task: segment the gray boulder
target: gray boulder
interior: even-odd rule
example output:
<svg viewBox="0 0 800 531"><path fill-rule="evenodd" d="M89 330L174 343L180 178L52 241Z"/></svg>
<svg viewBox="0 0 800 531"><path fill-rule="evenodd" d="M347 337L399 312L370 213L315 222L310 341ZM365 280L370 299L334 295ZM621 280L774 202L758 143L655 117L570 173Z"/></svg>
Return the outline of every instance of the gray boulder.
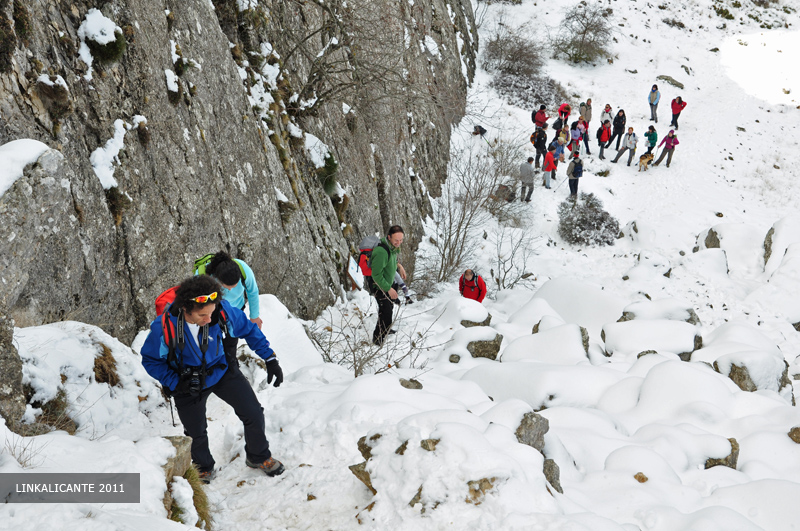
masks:
<svg viewBox="0 0 800 531"><path fill-rule="evenodd" d="M483 340L470 342L467 346L467 349L474 359L480 357L496 360L499 352L503 337L501 334L496 334L493 340Z"/></svg>
<svg viewBox="0 0 800 531"><path fill-rule="evenodd" d="M515 433L517 439L521 444L525 444L534 448L540 452L544 452L544 435L549 431L549 423L548 419L534 412L529 412L524 415L520 424Z"/></svg>

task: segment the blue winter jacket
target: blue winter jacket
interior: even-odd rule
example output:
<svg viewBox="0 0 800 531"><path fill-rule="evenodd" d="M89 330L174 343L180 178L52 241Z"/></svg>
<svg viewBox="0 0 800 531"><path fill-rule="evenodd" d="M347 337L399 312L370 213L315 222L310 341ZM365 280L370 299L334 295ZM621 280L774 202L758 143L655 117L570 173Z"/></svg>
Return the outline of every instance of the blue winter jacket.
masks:
<svg viewBox="0 0 800 531"><path fill-rule="evenodd" d="M565 150L565 145L561 144L559 144L557 140L550 144L556 147L554 154L554 160L557 162L560 156L564 154Z"/></svg>
<svg viewBox="0 0 800 531"><path fill-rule="evenodd" d="M141 350L142 363L147 373L160 382L162 386L174 391L179 381L178 368L170 367L167 361L168 347L164 340L161 315L151 323L150 332ZM266 338L259 328L247 318L243 312L223 299L221 306L227 316L228 331L233 336L245 339L249 347L267 362L276 357ZM218 323L219 312L215 310L209 328L209 344L205 355L206 367L213 371L205 377L205 388L209 387L218 382L228 368L225 354L222 343L223 334ZM182 361L184 366L199 367L202 363L202 354L196 338L190 332L188 325L184 325L185 347L181 353L176 347L176 356ZM174 327L177 327L177 316L167 313Z"/></svg>

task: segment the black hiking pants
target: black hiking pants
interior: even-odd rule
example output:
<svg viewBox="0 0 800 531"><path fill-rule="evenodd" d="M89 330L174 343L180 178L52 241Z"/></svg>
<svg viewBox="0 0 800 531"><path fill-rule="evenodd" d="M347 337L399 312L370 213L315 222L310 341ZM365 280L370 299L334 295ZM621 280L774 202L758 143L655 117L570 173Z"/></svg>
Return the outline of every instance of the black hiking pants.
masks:
<svg viewBox="0 0 800 531"><path fill-rule="evenodd" d="M374 294L378 307L378 321L375 329L373 333L373 343L377 345L382 345L391 327L393 316L394 303L387 293L378 288Z"/></svg>
<svg viewBox="0 0 800 531"><path fill-rule="evenodd" d="M609 147L615 138L617 139L616 146L615 150L619 150L620 140L621 142L624 132L624 128L618 129L615 128L612 135L607 144L606 147Z"/></svg>
<svg viewBox="0 0 800 531"><path fill-rule="evenodd" d="M271 454L265 432L265 421L262 407L249 383L237 366L229 366L222 378L214 385L203 390L198 397L187 394L176 394L173 398L186 435L192 438L191 453L192 459L201 472L214 470L215 461L210 451L207 430L206 405L209 396L212 392L232 407L244 426L245 446L246 457L252 462L260 463L270 458Z"/></svg>

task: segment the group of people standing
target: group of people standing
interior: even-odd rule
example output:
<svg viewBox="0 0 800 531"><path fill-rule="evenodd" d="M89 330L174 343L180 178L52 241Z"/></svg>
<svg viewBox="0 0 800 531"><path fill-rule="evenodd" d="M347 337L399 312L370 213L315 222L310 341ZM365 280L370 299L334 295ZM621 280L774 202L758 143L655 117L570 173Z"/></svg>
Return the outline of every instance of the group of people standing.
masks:
<svg viewBox="0 0 800 531"><path fill-rule="evenodd" d="M569 119L572 114L572 107L567 103L561 104L557 111L557 117L552 126L555 131L554 137L548 142L546 129L549 118L546 105L542 105L532 113L532 120L536 128L530 139L536 151L536 155L520 165L520 179L522 183L521 201L529 202L533 189L536 169L542 168L543 176L542 185L551 190L559 162L565 162L568 153L570 161L567 171L571 197L577 197L578 181L582 175L584 163L580 156L582 148L590 155L590 124L593 117L592 98L580 103L578 119L570 123ZM632 126L628 126L624 109L620 109L614 114L610 104L606 104L600 114L600 125L595 133L599 149L598 158L605 161L604 150L610 148L615 139L617 155L610 161L615 164L624 154L628 153L627 165L630 166L636 151L639 139ZM670 124L672 128L657 147L665 147L653 165L657 166L667 157L666 167L670 166L675 148L679 144L677 136L678 119L686 104L679 95L671 103L672 119ZM651 122L658 123L657 111L661 96L657 85L653 85L648 96ZM658 141L658 134L654 124L649 126L644 135L647 148L646 155L651 155Z"/></svg>

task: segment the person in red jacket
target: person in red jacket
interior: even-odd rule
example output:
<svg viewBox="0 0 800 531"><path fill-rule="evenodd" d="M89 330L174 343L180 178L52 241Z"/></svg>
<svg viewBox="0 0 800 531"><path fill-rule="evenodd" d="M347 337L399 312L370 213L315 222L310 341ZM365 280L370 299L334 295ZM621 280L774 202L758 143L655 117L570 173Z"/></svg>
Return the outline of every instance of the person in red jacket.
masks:
<svg viewBox="0 0 800 531"><path fill-rule="evenodd" d="M558 111L558 115L562 120L563 124L567 124L569 117L571 113L571 107L568 103L564 103L560 105Z"/></svg>
<svg viewBox="0 0 800 531"><path fill-rule="evenodd" d="M670 126L677 130L678 128L678 119L682 111L687 105L680 96L679 96L672 100L671 104L672 116L672 120Z"/></svg>
<svg viewBox="0 0 800 531"><path fill-rule="evenodd" d="M557 167L555 156L556 147L551 144L545 157L543 167L545 188L550 189L551 187L551 180L555 180L555 174Z"/></svg>
<svg viewBox="0 0 800 531"><path fill-rule="evenodd" d="M612 132L610 120L607 119L603 122L601 127L596 134L600 150L599 157L601 160L605 160L604 154L604 149L606 145L609 141L612 135Z"/></svg>
<svg viewBox="0 0 800 531"><path fill-rule="evenodd" d="M546 113L546 106L541 104L539 110L533 114L533 121L536 127L545 128L547 122L549 118Z"/></svg>
<svg viewBox="0 0 800 531"><path fill-rule="evenodd" d="M476 274L473 270L469 269L459 278L459 290L462 296L466 298L475 300L478 302L482 302L486 295L486 286L484 281L481 276Z"/></svg>

